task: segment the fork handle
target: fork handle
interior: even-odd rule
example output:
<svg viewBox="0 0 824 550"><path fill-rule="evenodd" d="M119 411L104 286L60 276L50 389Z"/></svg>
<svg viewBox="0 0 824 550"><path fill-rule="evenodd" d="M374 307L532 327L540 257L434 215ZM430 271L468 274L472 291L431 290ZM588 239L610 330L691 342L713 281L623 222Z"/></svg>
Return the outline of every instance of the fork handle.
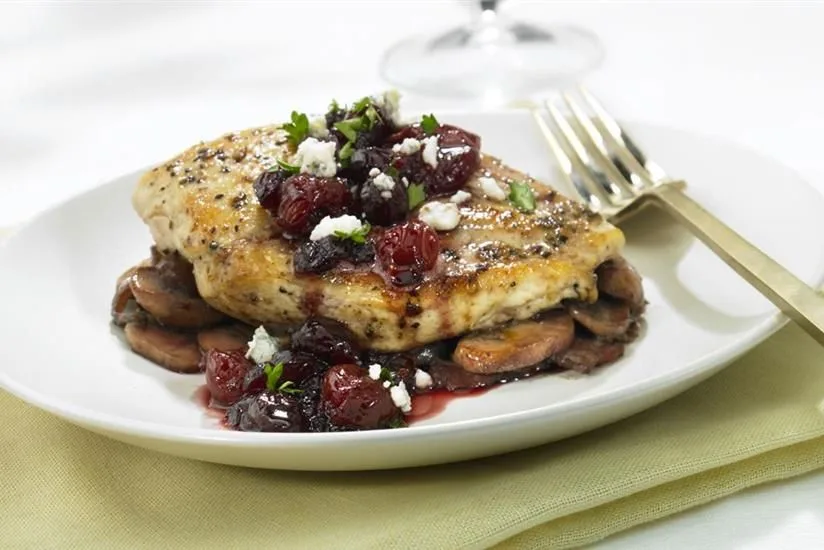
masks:
<svg viewBox="0 0 824 550"><path fill-rule="evenodd" d="M690 198L676 185L665 184L659 186L649 195L649 199L671 215L684 225L714 252L798 325L824 346L824 298L782 266L730 228Z"/></svg>

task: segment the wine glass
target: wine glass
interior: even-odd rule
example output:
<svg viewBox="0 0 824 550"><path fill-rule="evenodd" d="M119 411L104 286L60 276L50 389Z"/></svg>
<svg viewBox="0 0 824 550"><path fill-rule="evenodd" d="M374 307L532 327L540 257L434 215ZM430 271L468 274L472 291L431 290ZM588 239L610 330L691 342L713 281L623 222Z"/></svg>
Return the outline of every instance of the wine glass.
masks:
<svg viewBox="0 0 824 550"><path fill-rule="evenodd" d="M475 16L468 25L438 33L410 37L396 44L387 51L381 62L381 74L391 84L417 93L473 99L485 104L498 104L578 78L599 64L604 56L602 45L594 34L579 28L563 26L544 26L512 20L498 10L498 0L479 0L475 5Z"/></svg>

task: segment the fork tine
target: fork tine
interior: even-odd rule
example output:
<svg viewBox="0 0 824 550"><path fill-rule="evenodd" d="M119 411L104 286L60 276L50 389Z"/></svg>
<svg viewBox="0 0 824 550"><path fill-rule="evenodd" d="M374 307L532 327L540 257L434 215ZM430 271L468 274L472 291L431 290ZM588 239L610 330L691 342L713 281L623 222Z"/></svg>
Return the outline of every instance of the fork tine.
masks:
<svg viewBox="0 0 824 550"><path fill-rule="evenodd" d="M584 112L570 94L565 93L561 96L572 114L582 142L590 154L607 174L611 180L621 188L624 196L632 196L636 194L633 182L624 175L610 156L602 136L594 126L588 114Z"/></svg>
<svg viewBox="0 0 824 550"><path fill-rule="evenodd" d="M609 204L617 206L629 199L618 185L610 180L598 165L592 161L584 145L567 121L566 117L560 112L556 106L546 99L544 104L564 140L571 151L570 158L581 176L592 181L601 188Z"/></svg>
<svg viewBox="0 0 824 550"><path fill-rule="evenodd" d="M593 120L595 125L602 134L608 136L621 160L629 169L640 177L644 185L651 187L669 179L663 169L644 155L634 142L618 123L606 110L596 98L583 86L579 86L579 92L591 109L595 114Z"/></svg>
<svg viewBox="0 0 824 550"><path fill-rule="evenodd" d="M605 206L610 204L599 185L591 179L586 180L586 176L580 177L576 174L571 158L566 154L542 115L537 108L532 108L531 113L536 122L559 166L562 175L567 185L575 190L594 212L602 211Z"/></svg>

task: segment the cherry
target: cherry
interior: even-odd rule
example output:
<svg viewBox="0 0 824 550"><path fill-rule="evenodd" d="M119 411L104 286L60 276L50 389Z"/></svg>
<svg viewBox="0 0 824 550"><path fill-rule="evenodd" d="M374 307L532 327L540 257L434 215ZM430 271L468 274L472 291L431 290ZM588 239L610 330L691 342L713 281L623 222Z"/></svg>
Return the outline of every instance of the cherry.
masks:
<svg viewBox="0 0 824 550"><path fill-rule="evenodd" d="M463 187L471 176L480 167L480 150L481 140L478 136L463 129L450 125L440 125L435 131L433 135L437 137L439 150L437 167L433 167L423 161L423 150L412 155L400 155L393 158L392 165L411 182L425 184L428 196L433 196L453 193ZM403 128L388 138L388 143L401 143L406 137L422 140L427 137L419 125L412 125Z"/></svg>
<svg viewBox="0 0 824 550"><path fill-rule="evenodd" d="M273 214L277 212L280 203L282 186L285 181L289 178L290 173L282 169L278 168L270 171L264 171L259 175L254 184L254 190L257 198L261 206Z"/></svg>
<svg viewBox="0 0 824 550"><path fill-rule="evenodd" d="M347 213L352 202L352 197L344 179L336 178L324 178L306 174L298 174L290 177L282 184L280 192L280 203L277 210L276 220L279 226L293 235L305 235L311 232L315 225L325 216L337 216Z"/></svg>
<svg viewBox="0 0 824 550"><path fill-rule="evenodd" d="M377 256L383 269L393 283L397 285L409 285L419 283L423 278L424 272L433 268L437 261L439 253L439 240L435 231L427 225L417 220L411 220L387 229L381 237L377 245Z"/></svg>
<svg viewBox="0 0 824 550"><path fill-rule="evenodd" d="M358 363L361 350L356 341L354 334L342 323L327 318L310 318L297 330L291 336L291 348L293 352L303 352L310 354L331 365L350 363Z"/></svg>
<svg viewBox="0 0 824 550"><path fill-rule="evenodd" d="M360 192L360 207L367 220L373 225L388 226L405 218L408 211L408 200L406 188L398 178L392 178L395 184L391 190L383 189L376 184L375 177L370 177L362 184Z"/></svg>
<svg viewBox="0 0 824 550"><path fill-rule="evenodd" d="M243 395L244 378L251 365L245 356L243 351L220 351L216 349L210 349L204 353L205 361L206 383L213 399L225 405L231 405L240 399Z"/></svg>
<svg viewBox="0 0 824 550"><path fill-rule="evenodd" d="M375 254L373 245L369 240L362 244L355 243L350 240L343 240L331 237L326 237L315 241L305 241L296 248L293 258L293 262L295 273L322 273L334 268L341 260L346 260L354 264L367 263L373 261Z"/></svg>
<svg viewBox="0 0 824 550"><path fill-rule="evenodd" d="M283 393L266 391L253 398L249 403L247 410L241 414L239 426L243 431L278 432L300 432L305 430L306 420L301 411L299 399Z"/></svg>
<svg viewBox="0 0 824 550"><path fill-rule="evenodd" d="M327 415L331 423L337 426L358 429L371 429L385 427L392 421L401 418L401 412L394 404L387 388L383 387L382 382L369 377L366 370L353 364L346 364L333 367L324 376L321 388L321 408Z"/></svg>

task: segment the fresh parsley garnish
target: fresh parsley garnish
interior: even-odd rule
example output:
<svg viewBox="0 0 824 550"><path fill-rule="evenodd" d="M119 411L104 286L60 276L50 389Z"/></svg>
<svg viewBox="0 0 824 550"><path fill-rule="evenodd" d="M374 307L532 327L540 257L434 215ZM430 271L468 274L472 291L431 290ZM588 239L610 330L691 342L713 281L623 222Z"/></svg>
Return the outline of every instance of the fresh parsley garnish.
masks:
<svg viewBox="0 0 824 550"><path fill-rule="evenodd" d="M353 105L352 110L353 113L360 113L372 105L372 100L370 96L364 97Z"/></svg>
<svg viewBox="0 0 824 550"><path fill-rule="evenodd" d="M403 418L399 417L392 420L388 423L389 428L402 428L408 426Z"/></svg>
<svg viewBox="0 0 824 550"><path fill-rule="evenodd" d="M433 135L439 126L439 123L433 114L423 115L420 125L422 130L428 135Z"/></svg>
<svg viewBox="0 0 824 550"><path fill-rule="evenodd" d="M371 229L371 225L367 222L364 222L360 228L352 231L348 232L338 230L334 232L334 236L345 241L347 239L352 241L356 244L364 244L367 236Z"/></svg>
<svg viewBox="0 0 824 550"><path fill-rule="evenodd" d="M271 362L264 365L264 373L266 377L266 386L268 390L275 391L278 387L279 381L283 373L284 367L283 363L272 364Z"/></svg>
<svg viewBox="0 0 824 550"><path fill-rule="evenodd" d="M366 110L365 113L366 120L368 121L368 129L372 128L381 121L380 115L374 106L370 105Z"/></svg>
<svg viewBox="0 0 824 550"><path fill-rule="evenodd" d="M534 211L536 207L535 195L529 185L523 182L510 182L510 192L508 196L509 201L517 208L522 211L528 213Z"/></svg>
<svg viewBox="0 0 824 550"><path fill-rule="evenodd" d="M385 367L381 367L379 378L382 381L390 381L391 383L391 371Z"/></svg>
<svg viewBox="0 0 824 550"><path fill-rule="evenodd" d="M328 110L330 112L336 112L340 110L340 107L337 101L338 100L333 99L330 104Z"/></svg>
<svg viewBox="0 0 824 550"><path fill-rule="evenodd" d="M279 159L277 159L277 167L291 174L296 174L300 172L300 167L296 165L293 165ZM269 171L274 171L278 168L272 167Z"/></svg>
<svg viewBox="0 0 824 550"><path fill-rule="evenodd" d="M413 183L408 186L407 190L409 209L411 210L413 209L426 200L426 196L424 186L423 184L415 184Z"/></svg>
<svg viewBox="0 0 824 550"><path fill-rule="evenodd" d="M291 381L287 381L281 385L278 389L279 392L295 395L300 394L304 391L296 387L294 387L294 383Z"/></svg>
<svg viewBox="0 0 824 550"><path fill-rule="evenodd" d="M293 147L297 147L309 134L309 121L306 114L292 111L291 116L291 122L283 125L283 129L287 132L287 140Z"/></svg>
<svg viewBox="0 0 824 550"><path fill-rule="evenodd" d="M363 129L363 117L356 117L336 122L333 126L344 135L348 141L353 142L357 140L358 132Z"/></svg>
<svg viewBox="0 0 824 550"><path fill-rule="evenodd" d="M293 381L287 381L281 384L280 385L280 380L283 374L284 368L283 363L272 364L271 362L264 365L264 373L266 377L266 388L270 391L274 391L292 394L297 394L302 393L302 390L294 386Z"/></svg>
<svg viewBox="0 0 824 550"><path fill-rule="evenodd" d="M352 156L354 152L354 148L351 141L349 141L343 145L339 152L339 158L341 162L348 161Z"/></svg>

